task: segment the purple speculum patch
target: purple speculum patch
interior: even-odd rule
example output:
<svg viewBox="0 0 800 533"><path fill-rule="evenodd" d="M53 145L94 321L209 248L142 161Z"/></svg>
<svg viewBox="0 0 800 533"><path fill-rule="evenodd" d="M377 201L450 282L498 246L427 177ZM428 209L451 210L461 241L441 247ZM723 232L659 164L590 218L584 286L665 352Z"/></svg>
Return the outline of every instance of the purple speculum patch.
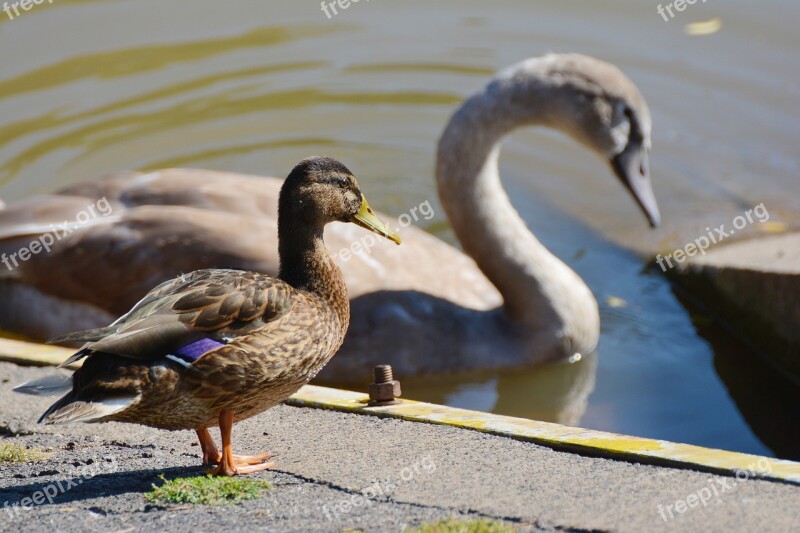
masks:
<svg viewBox="0 0 800 533"><path fill-rule="evenodd" d="M208 338L203 338L183 346L177 350L176 349L175 355L187 363L191 364L208 352L224 345L224 343Z"/></svg>

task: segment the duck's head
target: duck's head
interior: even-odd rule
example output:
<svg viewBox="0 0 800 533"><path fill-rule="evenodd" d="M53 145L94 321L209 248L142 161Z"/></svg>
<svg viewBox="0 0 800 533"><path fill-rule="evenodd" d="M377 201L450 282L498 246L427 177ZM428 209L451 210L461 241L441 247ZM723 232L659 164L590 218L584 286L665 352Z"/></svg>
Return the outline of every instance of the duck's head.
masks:
<svg viewBox="0 0 800 533"><path fill-rule="evenodd" d="M653 227L657 226L661 217L651 184L648 158L651 147L651 115L645 99L631 80L616 66L594 58L578 54L551 54L545 57L528 60L512 67L498 77L499 82L513 87L514 98L521 113L534 114L537 123L543 123L563 131L607 160L615 174L634 197Z"/></svg>
<svg viewBox="0 0 800 533"><path fill-rule="evenodd" d="M336 221L354 223L400 244L400 238L398 234L377 217L362 193L355 178L348 168L337 160L326 157L310 157L299 162L294 168L283 184L279 199L279 223L294 224L302 224L315 229L321 229L328 223Z"/></svg>

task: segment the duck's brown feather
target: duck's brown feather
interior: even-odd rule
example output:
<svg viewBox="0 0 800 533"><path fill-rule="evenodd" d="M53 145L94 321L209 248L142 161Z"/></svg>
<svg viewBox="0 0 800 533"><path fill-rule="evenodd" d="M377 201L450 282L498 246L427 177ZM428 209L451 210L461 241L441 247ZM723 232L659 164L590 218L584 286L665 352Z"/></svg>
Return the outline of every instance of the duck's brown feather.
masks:
<svg viewBox="0 0 800 533"><path fill-rule="evenodd" d="M56 423L73 416L80 405L117 398L136 398L129 408L96 421L121 421L138 423L166 429L189 429L216 425L218 414L223 409L233 411L239 420L254 415L282 401L311 379L331 357L342 342L347 325L336 308L315 293L296 289L282 281L262 274L232 270L203 270L175 279L156 288L113 326L116 330L97 341L88 343L74 358L88 357L83 366L74 373L72 392L54 406L42 417L45 422ZM204 335L222 341L226 344L205 354L187 367L164 357ZM340 275L329 280L335 292L341 292L346 309L346 294Z"/></svg>

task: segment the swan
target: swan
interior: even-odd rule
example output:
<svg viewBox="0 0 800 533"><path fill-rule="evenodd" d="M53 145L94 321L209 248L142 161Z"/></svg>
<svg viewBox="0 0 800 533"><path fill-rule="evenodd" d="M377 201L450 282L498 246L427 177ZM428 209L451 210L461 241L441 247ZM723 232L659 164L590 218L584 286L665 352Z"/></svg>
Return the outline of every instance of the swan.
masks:
<svg viewBox="0 0 800 533"><path fill-rule="evenodd" d="M583 279L541 244L516 212L501 184L498 166L502 138L517 128L537 126L558 129L605 159L654 227L661 220L649 175L651 119L647 103L633 82L617 66L580 54L551 54L522 61L498 73L482 90L467 99L451 118L439 140L435 173L440 201L463 248L463 253L414 226L402 229L403 249L367 242L355 244L361 236L344 224L332 224L326 232L326 242L344 271L351 298L352 324L341 350L319 376L320 381L346 383L366 379L373 364L388 363L402 376L530 366L594 352L600 332L598 304ZM48 253L31 254L12 269L0 264L0 329L39 339L103 325L135 303L151 287L180 273L215 266L278 273L276 222L279 179L203 170L165 169L146 173L126 172L68 187L56 193L26 199L0 209L0 255L2 260L50 230L58 236ZM110 212L78 223L76 214L103 200ZM396 229L405 221L380 214Z"/></svg>

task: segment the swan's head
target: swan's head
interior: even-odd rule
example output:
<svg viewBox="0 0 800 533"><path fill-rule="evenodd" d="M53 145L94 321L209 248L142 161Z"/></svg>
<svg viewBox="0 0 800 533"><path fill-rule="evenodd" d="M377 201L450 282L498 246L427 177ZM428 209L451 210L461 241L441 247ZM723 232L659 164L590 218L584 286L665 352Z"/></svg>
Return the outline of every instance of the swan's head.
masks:
<svg viewBox="0 0 800 533"><path fill-rule="evenodd" d="M563 131L607 160L616 175L630 192L644 212L653 227L660 223L660 214L651 184L648 158L651 147L651 116L646 101L632 81L614 65L586 56L575 54L551 54L544 57L527 60L506 70L495 79L495 83L510 90L513 105L519 113L527 114L532 122L546 125Z"/></svg>

